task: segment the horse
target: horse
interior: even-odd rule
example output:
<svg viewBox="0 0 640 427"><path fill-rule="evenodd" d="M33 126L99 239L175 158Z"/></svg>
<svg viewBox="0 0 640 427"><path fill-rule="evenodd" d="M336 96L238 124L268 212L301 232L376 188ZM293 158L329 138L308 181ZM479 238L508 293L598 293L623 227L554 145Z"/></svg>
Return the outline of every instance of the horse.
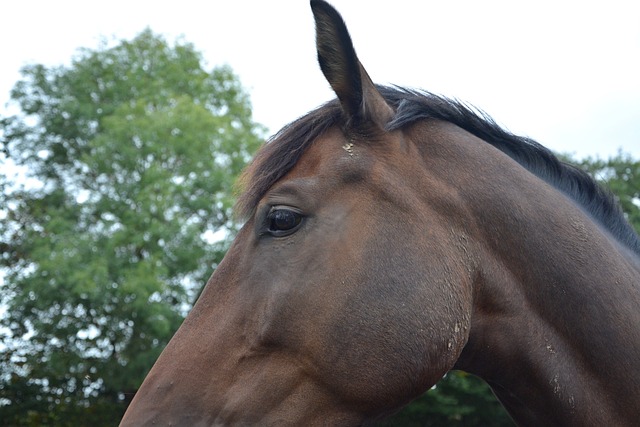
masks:
<svg viewBox="0 0 640 427"><path fill-rule="evenodd" d="M284 127L259 151L242 176L243 188L235 209L244 224L188 316L155 363L126 412L120 425L359 425L384 418L429 389L452 368L467 371L485 380L517 424L524 426L637 426L640 408L640 239L625 219L613 196L578 168L562 162L538 142L506 132L483 113L463 103L418 90L375 85L357 57L347 28L338 12L323 0L310 0L315 22L319 66L337 98Z"/></svg>

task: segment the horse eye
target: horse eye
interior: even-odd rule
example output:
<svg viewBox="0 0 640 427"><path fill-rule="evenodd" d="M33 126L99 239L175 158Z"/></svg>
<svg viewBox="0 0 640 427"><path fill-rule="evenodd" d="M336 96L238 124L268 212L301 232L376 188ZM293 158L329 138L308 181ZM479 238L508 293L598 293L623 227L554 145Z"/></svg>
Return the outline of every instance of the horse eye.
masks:
<svg viewBox="0 0 640 427"><path fill-rule="evenodd" d="M283 236L294 232L302 220L302 215L292 210L286 209L274 209L267 215L268 225L268 231L275 236Z"/></svg>

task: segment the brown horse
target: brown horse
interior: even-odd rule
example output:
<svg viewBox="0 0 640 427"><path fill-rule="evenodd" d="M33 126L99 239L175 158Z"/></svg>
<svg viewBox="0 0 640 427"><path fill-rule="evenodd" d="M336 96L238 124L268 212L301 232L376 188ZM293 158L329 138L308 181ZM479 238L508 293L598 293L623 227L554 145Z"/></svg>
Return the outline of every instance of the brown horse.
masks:
<svg viewBox="0 0 640 427"><path fill-rule="evenodd" d="M453 367L485 378L517 423L527 426L637 426L640 418L640 242L611 196L580 170L560 162L538 143L505 132L485 116L461 104L431 94L374 85L357 58L344 23L337 12L324 1L312 0L320 67L338 98L285 127L258 153L245 175L245 189L237 210L247 221L194 307L145 380L122 421L122 425L356 425L388 415L426 391Z"/></svg>

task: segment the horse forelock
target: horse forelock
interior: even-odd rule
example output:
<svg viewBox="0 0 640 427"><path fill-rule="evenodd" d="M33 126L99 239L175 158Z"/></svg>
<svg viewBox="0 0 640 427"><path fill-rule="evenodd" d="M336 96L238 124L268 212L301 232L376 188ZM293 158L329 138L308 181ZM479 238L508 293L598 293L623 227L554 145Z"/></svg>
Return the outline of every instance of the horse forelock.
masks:
<svg viewBox="0 0 640 427"><path fill-rule="evenodd" d="M600 185L584 171L573 165L561 161L549 150L532 139L515 135L505 130L484 112L461 102L423 91L412 90L400 87L376 86L383 97L396 113L387 126L388 131L398 130L422 120L435 119L449 122L471 133L509 156L531 173L542 179L574 200L599 223L605 227L617 239L636 253L640 255L640 239L626 219L618 203L612 193ZM240 179L240 187L243 191L236 205L236 215L245 219L251 215L262 197L275 183L290 171L313 142L333 126L341 124L342 112L338 100L333 100L291 123L274 135L259 151Z"/></svg>

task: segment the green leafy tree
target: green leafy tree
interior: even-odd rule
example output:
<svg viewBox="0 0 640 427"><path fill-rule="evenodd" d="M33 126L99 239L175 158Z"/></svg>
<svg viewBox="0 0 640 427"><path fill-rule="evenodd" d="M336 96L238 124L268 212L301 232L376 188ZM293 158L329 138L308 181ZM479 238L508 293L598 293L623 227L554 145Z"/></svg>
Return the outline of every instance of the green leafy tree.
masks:
<svg viewBox="0 0 640 427"><path fill-rule="evenodd" d="M479 378L461 371L451 371L431 389L395 415L377 424L381 427L447 427L451 426L478 427L513 427L514 423L490 390L489 386Z"/></svg>
<svg viewBox="0 0 640 427"><path fill-rule="evenodd" d="M0 320L0 419L4 425L114 425L150 367L181 322L198 291L222 257L235 227L231 218L234 180L260 143L263 129L252 121L249 98L228 66L205 70L201 54L190 44L180 41L172 44L147 29L131 41L81 50L70 66L49 68L42 65L27 66L12 92L12 99L22 112L0 121L4 157L27 171L28 180L16 181L7 176L2 177L0 255L5 277L0 296L6 311Z"/></svg>
<svg viewBox="0 0 640 427"><path fill-rule="evenodd" d="M640 160L634 159L631 155L620 152L617 155L607 160L596 158L588 158L578 163L582 168L593 176L612 191L618 199L627 218L636 231L640 234Z"/></svg>

